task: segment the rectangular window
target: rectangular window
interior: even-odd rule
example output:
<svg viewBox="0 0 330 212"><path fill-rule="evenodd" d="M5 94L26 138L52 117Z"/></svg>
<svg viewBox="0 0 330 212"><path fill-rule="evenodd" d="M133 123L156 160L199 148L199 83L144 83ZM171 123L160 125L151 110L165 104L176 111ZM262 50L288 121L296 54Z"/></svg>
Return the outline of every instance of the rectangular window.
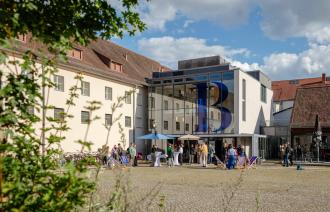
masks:
<svg viewBox="0 0 330 212"><path fill-rule="evenodd" d="M27 111L30 115L34 115L34 107L33 106L29 106L27 109Z"/></svg>
<svg viewBox="0 0 330 212"><path fill-rule="evenodd" d="M81 84L81 95L86 96L90 96L90 83L85 81L82 81Z"/></svg>
<svg viewBox="0 0 330 212"><path fill-rule="evenodd" d="M72 50L69 50L67 54L69 57L77 59L82 60L82 50L81 50L77 48L73 48Z"/></svg>
<svg viewBox="0 0 330 212"><path fill-rule="evenodd" d="M246 81L244 78L242 81L242 99L245 100L246 98Z"/></svg>
<svg viewBox="0 0 330 212"><path fill-rule="evenodd" d="M168 108L168 101L166 100L164 100L164 110L168 110L169 106Z"/></svg>
<svg viewBox="0 0 330 212"><path fill-rule="evenodd" d="M155 108L155 98L154 97L150 97L150 106L151 108Z"/></svg>
<svg viewBox="0 0 330 212"><path fill-rule="evenodd" d="M191 114L190 113L190 107L188 106L187 105L186 110L187 115Z"/></svg>
<svg viewBox="0 0 330 212"><path fill-rule="evenodd" d="M265 104L267 100L266 98L267 94L266 93L266 87L263 85L261 85L261 102L262 100Z"/></svg>
<svg viewBox="0 0 330 212"><path fill-rule="evenodd" d="M112 88L110 87L105 87L105 100L112 100Z"/></svg>
<svg viewBox="0 0 330 212"><path fill-rule="evenodd" d="M155 127L154 124L154 122L155 124L154 119L149 119L149 128L152 129Z"/></svg>
<svg viewBox="0 0 330 212"><path fill-rule="evenodd" d="M164 127L163 125L164 130L168 130L168 121L164 121Z"/></svg>
<svg viewBox="0 0 330 212"><path fill-rule="evenodd" d="M125 127L131 127L131 117L129 116L125 116Z"/></svg>
<svg viewBox="0 0 330 212"><path fill-rule="evenodd" d="M107 126L111 126L112 124L112 114L105 114L105 125Z"/></svg>
<svg viewBox="0 0 330 212"><path fill-rule="evenodd" d="M54 79L55 89L57 91L62 91L63 93L64 89L64 76L56 75L54 75Z"/></svg>
<svg viewBox="0 0 330 212"><path fill-rule="evenodd" d="M122 64L114 62L113 60L111 63L111 64L110 68L115 71L120 72L122 72Z"/></svg>
<svg viewBox="0 0 330 212"><path fill-rule="evenodd" d="M136 125L135 123L136 128L143 128L142 118L140 117L136 117L136 122L135 120Z"/></svg>
<svg viewBox="0 0 330 212"><path fill-rule="evenodd" d="M176 130L179 131L180 131L180 122L176 122Z"/></svg>
<svg viewBox="0 0 330 212"><path fill-rule="evenodd" d="M138 106L142 106L143 105L142 102L142 95L141 94L137 94L137 104Z"/></svg>
<svg viewBox="0 0 330 212"><path fill-rule="evenodd" d="M84 124L88 124L90 121L90 115L89 111L81 111L81 123Z"/></svg>
<svg viewBox="0 0 330 212"><path fill-rule="evenodd" d="M189 124L187 122L185 125L185 131L188 132L189 132Z"/></svg>
<svg viewBox="0 0 330 212"><path fill-rule="evenodd" d="M246 102L247 101L243 100L242 105L242 120L245 121L246 121Z"/></svg>
<svg viewBox="0 0 330 212"><path fill-rule="evenodd" d="M131 93L126 91L125 94L125 103L127 104L131 104Z"/></svg>
<svg viewBox="0 0 330 212"><path fill-rule="evenodd" d="M64 109L62 108L54 108L54 119L57 121L64 121Z"/></svg>

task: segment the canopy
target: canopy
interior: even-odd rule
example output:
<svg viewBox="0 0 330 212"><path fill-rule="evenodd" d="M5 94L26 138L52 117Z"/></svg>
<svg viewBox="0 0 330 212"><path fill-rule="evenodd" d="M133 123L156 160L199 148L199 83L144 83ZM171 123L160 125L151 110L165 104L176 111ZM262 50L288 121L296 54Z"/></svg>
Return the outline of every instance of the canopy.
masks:
<svg viewBox="0 0 330 212"><path fill-rule="evenodd" d="M149 133L151 134L147 134L143 136L138 137L138 139L156 140L165 140L174 139L171 137L163 134L155 133Z"/></svg>
<svg viewBox="0 0 330 212"><path fill-rule="evenodd" d="M189 134L179 137L179 140L198 140L201 138L199 136L191 135L192 134Z"/></svg>

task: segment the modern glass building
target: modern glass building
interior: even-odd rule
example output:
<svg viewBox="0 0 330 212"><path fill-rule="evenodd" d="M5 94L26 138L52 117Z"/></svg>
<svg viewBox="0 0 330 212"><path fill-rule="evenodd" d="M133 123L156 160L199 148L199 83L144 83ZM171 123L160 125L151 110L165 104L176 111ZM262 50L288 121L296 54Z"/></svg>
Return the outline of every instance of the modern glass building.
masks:
<svg viewBox="0 0 330 212"><path fill-rule="evenodd" d="M270 80L259 71L247 73L237 68L233 67L219 56L211 57L180 61L178 65L179 69L175 71L163 72L153 72L153 79L148 79L149 87L148 97L149 99L148 109L149 113L149 131L157 130L157 132L178 137L187 134L196 134L205 140L215 144L216 150L220 151L224 142L231 143L235 145L242 144L247 147L249 154L258 154L259 138L266 137L260 134L260 125L265 125L270 118L271 98ZM254 146L253 143L254 138L257 142ZM256 109L249 109L250 105Z"/></svg>

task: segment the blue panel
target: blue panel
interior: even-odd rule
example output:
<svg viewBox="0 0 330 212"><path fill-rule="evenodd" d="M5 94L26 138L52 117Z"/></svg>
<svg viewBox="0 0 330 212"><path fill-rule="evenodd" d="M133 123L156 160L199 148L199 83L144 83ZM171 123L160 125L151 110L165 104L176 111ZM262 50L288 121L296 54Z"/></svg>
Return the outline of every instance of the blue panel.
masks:
<svg viewBox="0 0 330 212"><path fill-rule="evenodd" d="M199 83L198 85L197 83L198 97L198 128L195 130L198 132L207 132L208 127L207 126L207 83Z"/></svg>

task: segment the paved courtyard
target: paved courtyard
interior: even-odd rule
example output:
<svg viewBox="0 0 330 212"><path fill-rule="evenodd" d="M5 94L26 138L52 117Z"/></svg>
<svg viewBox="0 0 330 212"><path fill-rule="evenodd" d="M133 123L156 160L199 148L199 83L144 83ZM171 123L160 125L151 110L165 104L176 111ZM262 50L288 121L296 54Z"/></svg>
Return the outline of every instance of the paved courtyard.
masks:
<svg viewBox="0 0 330 212"><path fill-rule="evenodd" d="M306 170L298 171L293 168L285 168L278 165L264 165L260 166L256 169L251 169L243 171L237 170L225 170L217 169L213 167L205 168L194 166L188 166L169 168L165 167L153 168L144 165L134 168L127 168L122 171L114 170L104 170L100 175L100 188L96 196L100 199L109 199L109 191L113 190L115 180L119 173L124 174L128 180L129 188L128 196L129 202L133 205L139 205L137 211L252 211L330 211L330 167L304 167ZM165 206L162 209L157 206L160 202L164 202Z"/></svg>

